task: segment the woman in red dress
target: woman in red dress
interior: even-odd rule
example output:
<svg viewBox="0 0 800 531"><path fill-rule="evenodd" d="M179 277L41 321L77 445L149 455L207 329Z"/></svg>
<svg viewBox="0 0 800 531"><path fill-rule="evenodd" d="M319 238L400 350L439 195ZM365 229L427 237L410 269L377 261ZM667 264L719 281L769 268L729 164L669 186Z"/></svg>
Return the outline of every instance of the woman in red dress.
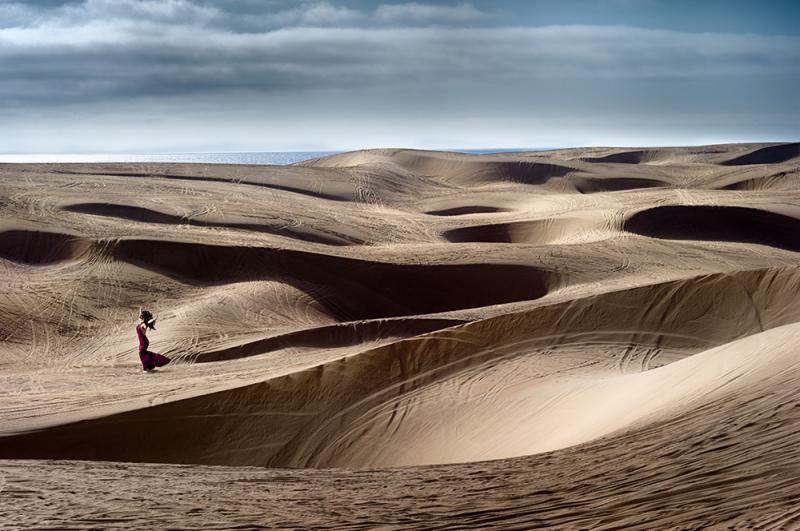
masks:
<svg viewBox="0 0 800 531"><path fill-rule="evenodd" d="M157 367L163 366L169 363L170 359L158 353L148 351L149 341L146 334L148 329L155 330L155 320L151 312L143 310L140 315L141 322L136 327L137 336L139 340L139 356L143 366L143 371L150 371Z"/></svg>

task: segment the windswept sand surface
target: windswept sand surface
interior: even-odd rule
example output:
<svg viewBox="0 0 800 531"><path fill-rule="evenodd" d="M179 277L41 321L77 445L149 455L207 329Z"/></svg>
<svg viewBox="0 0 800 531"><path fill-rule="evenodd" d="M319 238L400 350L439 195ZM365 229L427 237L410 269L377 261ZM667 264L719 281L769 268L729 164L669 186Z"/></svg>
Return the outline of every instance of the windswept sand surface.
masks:
<svg viewBox="0 0 800 531"><path fill-rule="evenodd" d="M784 529L800 527L800 144L739 144L663 149L588 148L532 153L473 155L407 150L374 150L341 154L285 167L166 164L0 164L0 528L175 528L214 529L264 527L435 529L456 528L725 528ZM140 373L134 328L140 306L159 317L150 346L175 362L154 375Z"/></svg>

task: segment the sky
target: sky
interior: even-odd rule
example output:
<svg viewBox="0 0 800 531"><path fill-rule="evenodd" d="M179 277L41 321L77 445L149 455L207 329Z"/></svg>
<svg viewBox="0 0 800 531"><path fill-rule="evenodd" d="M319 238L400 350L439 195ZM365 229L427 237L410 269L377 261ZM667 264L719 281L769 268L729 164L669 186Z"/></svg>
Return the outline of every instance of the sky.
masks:
<svg viewBox="0 0 800 531"><path fill-rule="evenodd" d="M436 1L346 0L312 1L264 0L0 0L0 153L132 153L341 150L381 147L411 147L436 149L546 148L595 145L612 146L690 145L750 141L798 141L800 135L800 2L773 0L582 0Z"/></svg>

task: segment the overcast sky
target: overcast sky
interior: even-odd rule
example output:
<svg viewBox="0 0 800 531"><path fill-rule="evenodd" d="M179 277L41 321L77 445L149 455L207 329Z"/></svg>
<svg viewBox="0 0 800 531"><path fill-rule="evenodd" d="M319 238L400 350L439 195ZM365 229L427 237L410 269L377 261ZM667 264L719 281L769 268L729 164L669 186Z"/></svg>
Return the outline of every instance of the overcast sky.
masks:
<svg viewBox="0 0 800 531"><path fill-rule="evenodd" d="M727 0L542 0L449 2L233 0L38 0L25 2L0 0L0 153L143 153L185 151L260 151L350 149L371 147L474 148L552 147L587 145L668 145L800 139L800 2Z"/></svg>

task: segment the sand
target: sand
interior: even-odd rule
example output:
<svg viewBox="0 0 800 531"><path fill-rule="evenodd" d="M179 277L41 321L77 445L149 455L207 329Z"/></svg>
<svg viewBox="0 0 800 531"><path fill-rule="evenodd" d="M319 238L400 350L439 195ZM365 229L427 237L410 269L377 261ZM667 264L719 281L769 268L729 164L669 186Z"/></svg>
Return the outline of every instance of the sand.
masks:
<svg viewBox="0 0 800 531"><path fill-rule="evenodd" d="M558 529L744 527L786 530L800 524L800 143L719 145L684 148L587 148L511 154L477 155L398 149L346 153L284 167L175 164L3 164L0 171L0 528L373 528L408 529L553 527ZM140 372L134 327L141 306L159 318L150 346L174 361L152 375Z"/></svg>

